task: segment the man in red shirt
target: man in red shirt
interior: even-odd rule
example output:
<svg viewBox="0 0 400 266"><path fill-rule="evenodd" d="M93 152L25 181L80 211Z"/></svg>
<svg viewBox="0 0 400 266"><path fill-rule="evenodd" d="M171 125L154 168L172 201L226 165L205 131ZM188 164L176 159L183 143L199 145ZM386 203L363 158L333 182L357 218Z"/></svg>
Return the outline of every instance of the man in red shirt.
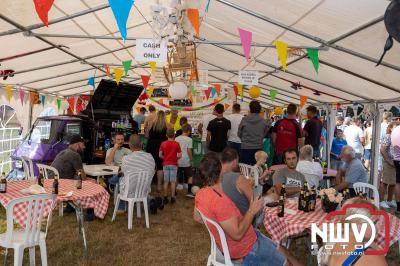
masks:
<svg viewBox="0 0 400 266"><path fill-rule="evenodd" d="M231 259L233 263L245 266L250 265L286 265L286 261L290 265L300 265L298 261L282 246L278 246L270 239L257 230L253 229L252 222L255 216L263 207L264 199L251 199L248 210L243 216L235 205L223 191L221 183L222 179L220 174L222 166L216 153L211 152L205 155L202 160L199 167L202 174L207 180L208 186L200 190L196 193L195 202L194 219L199 222L203 222L202 221L199 211L208 218L218 223L224 231ZM210 231L214 235L219 250L222 250L219 234L214 226L210 226Z"/></svg>
<svg viewBox="0 0 400 266"><path fill-rule="evenodd" d="M179 143L174 140L175 134L174 128L169 128L167 131L167 136L168 140L163 142L160 147L159 157L163 159L164 186L164 204L168 204L169 201L167 196L168 186L169 182L171 185L171 204L174 204L176 202L175 193L177 175L178 163L178 159L181 159L182 154Z"/></svg>
<svg viewBox="0 0 400 266"><path fill-rule="evenodd" d="M304 144L301 127L300 126L296 119L297 110L297 106L294 104L289 104L287 108L287 117L280 120L275 123L272 134L272 139L275 149L274 164L283 164L283 160L282 156L284 152L289 149L294 149L299 150Z"/></svg>

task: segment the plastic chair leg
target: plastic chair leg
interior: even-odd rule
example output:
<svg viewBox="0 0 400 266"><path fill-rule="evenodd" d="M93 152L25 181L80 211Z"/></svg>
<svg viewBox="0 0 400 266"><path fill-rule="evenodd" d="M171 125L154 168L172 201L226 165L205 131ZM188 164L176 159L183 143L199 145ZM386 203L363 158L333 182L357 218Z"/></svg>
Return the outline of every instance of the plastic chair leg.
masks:
<svg viewBox="0 0 400 266"><path fill-rule="evenodd" d="M31 247L30 249L29 247L29 252L30 266L35 266L35 247Z"/></svg>
<svg viewBox="0 0 400 266"><path fill-rule="evenodd" d="M4 259L3 266L7 266L7 260L8 252L8 248L6 248L4 254Z"/></svg>
<svg viewBox="0 0 400 266"><path fill-rule="evenodd" d="M62 217L63 215L63 208L64 206L62 201L59 205L59 216Z"/></svg>
<svg viewBox="0 0 400 266"><path fill-rule="evenodd" d="M136 202L137 217L140 218L141 216L141 206L140 202Z"/></svg>
<svg viewBox="0 0 400 266"><path fill-rule="evenodd" d="M21 247L19 248L15 248L14 251L14 266L22 266L23 258L24 249Z"/></svg>
<svg viewBox="0 0 400 266"><path fill-rule="evenodd" d="M143 200L144 210L145 216L146 228L149 228L149 216L148 209L147 198L144 202Z"/></svg>
<svg viewBox="0 0 400 266"><path fill-rule="evenodd" d="M114 221L116 216L117 211L120 201L120 199L118 195L117 198L114 208L113 216L112 217L112 221Z"/></svg>
<svg viewBox="0 0 400 266"><path fill-rule="evenodd" d="M42 266L47 266L47 250L46 243L43 239L41 242L40 240L39 247L40 245L41 260Z"/></svg>
<svg viewBox="0 0 400 266"><path fill-rule="evenodd" d="M132 225L133 215L134 202L129 201L128 204L128 230L132 229Z"/></svg>

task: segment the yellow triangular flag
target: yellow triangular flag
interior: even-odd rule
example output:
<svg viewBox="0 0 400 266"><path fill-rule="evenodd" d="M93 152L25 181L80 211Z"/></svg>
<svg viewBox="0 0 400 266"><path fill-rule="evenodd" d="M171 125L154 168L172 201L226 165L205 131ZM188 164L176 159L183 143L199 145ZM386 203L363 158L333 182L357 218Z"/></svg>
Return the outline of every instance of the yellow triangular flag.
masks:
<svg viewBox="0 0 400 266"><path fill-rule="evenodd" d="M115 79L117 84L119 84L120 81L123 75L124 71L123 69L119 68L115 68L114 71Z"/></svg>
<svg viewBox="0 0 400 266"><path fill-rule="evenodd" d="M155 74L156 62L152 61L150 62L149 63L151 70L151 74L154 75Z"/></svg>
<svg viewBox="0 0 400 266"><path fill-rule="evenodd" d="M8 101L10 102L12 94L12 86L10 85L6 85L6 89Z"/></svg>
<svg viewBox="0 0 400 266"><path fill-rule="evenodd" d="M288 43L287 43L280 41L276 40L275 42L274 40L274 44L277 50L277 51L280 61L281 62L283 71L286 71L286 65L287 53Z"/></svg>
<svg viewBox="0 0 400 266"><path fill-rule="evenodd" d="M150 85L149 88L149 94L148 92L149 96L149 97L153 97L152 96L154 90L154 86Z"/></svg>
<svg viewBox="0 0 400 266"><path fill-rule="evenodd" d="M243 85L241 84L236 84L236 85L238 89L238 93L240 97L243 97Z"/></svg>

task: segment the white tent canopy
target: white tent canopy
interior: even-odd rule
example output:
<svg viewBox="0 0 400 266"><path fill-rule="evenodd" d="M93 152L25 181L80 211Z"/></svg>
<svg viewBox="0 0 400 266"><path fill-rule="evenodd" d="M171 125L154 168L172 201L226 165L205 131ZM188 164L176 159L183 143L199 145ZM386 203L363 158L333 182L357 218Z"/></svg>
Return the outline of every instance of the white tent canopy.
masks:
<svg viewBox="0 0 400 266"><path fill-rule="evenodd" d="M279 91L275 104L282 105L292 102L298 104L300 95L308 96L310 103L369 101L394 101L400 98L400 44L396 42L393 47L386 55L380 66L374 67L382 52L387 35L383 21L383 14L390 1L362 0L303 0L299 1L285 0L211 0L209 11L203 20L200 30L200 39L206 43L199 43L197 51L199 69L208 69L210 82L224 83L237 81L237 71L243 69L260 70L262 78L260 82L264 97L260 98L264 105L271 105L268 91L271 86ZM103 64L119 64L125 60L134 59L135 40L93 39L93 35L105 38L120 37L114 17L106 0L56 0L49 14L49 27L44 27L37 15L32 1L14 0L3 0L0 4L0 42L2 46L0 59L54 46L59 47L34 54L1 62L0 69L12 69L16 71L15 76L1 81L2 85L9 84L42 93L66 96L88 93L91 89L86 80L95 74L96 78L105 77ZM330 47L328 51L319 51L320 67L318 75L306 56L288 58L287 70L283 73L275 48L253 47L252 52L256 62L246 63L241 45L225 45L226 42L240 43L238 27L253 32L253 43L271 44L278 39L293 46ZM155 1L136 0L127 23L128 38L153 38L152 31L149 23L152 19L150 7ZM149 73L149 68L132 68L126 81L140 82L140 74ZM312 89L293 90L290 82L298 82ZM206 0L202 0L200 10L205 10Z"/></svg>

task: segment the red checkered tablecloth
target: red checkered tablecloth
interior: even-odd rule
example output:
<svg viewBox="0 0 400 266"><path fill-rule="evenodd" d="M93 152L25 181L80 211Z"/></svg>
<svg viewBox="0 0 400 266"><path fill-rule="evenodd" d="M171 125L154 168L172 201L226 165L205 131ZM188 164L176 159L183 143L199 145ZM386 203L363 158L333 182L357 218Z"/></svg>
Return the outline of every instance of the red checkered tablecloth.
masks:
<svg viewBox="0 0 400 266"><path fill-rule="evenodd" d="M306 213L298 210L298 203L297 198L285 200L285 212L284 217L277 217L277 207L271 208L266 207L264 210L264 225L267 231L271 236L272 240L279 243L284 239L288 237L297 235L303 232L307 229L311 229L311 224L315 222L318 226L325 222L326 222L327 213L322 210L321 202L319 199L317 202L315 211ZM400 219L389 213L390 235L390 245L391 245L398 241L400 236ZM384 246L385 238L384 219L382 218L376 223L376 227L378 230L375 243L382 247ZM288 208L289 209L295 212L293 214L287 213Z"/></svg>
<svg viewBox="0 0 400 266"><path fill-rule="evenodd" d="M59 194L70 192L68 191L73 191L73 195L70 197L57 196L56 202L57 204L64 201L72 201L77 205L83 208L93 208L95 216L103 219L107 212L110 197L107 191L93 180L83 181L82 185L82 189L76 189L74 180L64 179L60 179L59 184ZM24 180L22 181L11 181L7 183L7 193L0 193L0 202L5 208L11 200L27 196L21 191L36 183L30 180ZM26 204L17 204L14 209L14 218L21 226L25 226L27 206ZM45 187L46 192L51 193L52 189L53 180L45 180L44 188ZM44 215L46 218L51 207L51 203L50 200L45 206Z"/></svg>

